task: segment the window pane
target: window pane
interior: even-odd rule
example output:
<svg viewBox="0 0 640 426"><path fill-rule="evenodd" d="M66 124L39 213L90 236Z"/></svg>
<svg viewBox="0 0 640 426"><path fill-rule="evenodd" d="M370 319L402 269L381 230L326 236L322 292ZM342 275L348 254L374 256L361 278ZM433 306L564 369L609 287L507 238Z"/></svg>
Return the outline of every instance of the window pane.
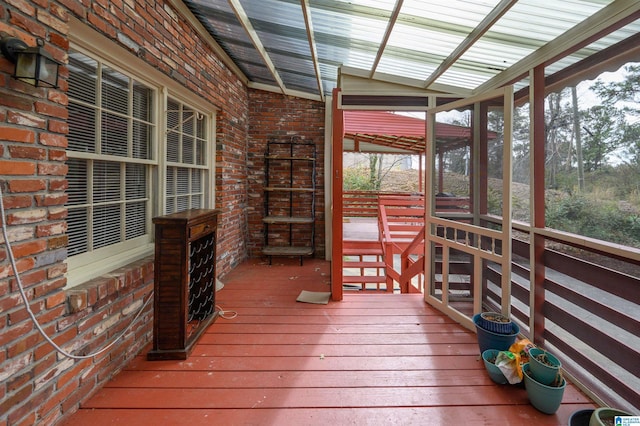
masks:
<svg viewBox="0 0 640 426"><path fill-rule="evenodd" d="M97 62L86 56L76 52L69 52L69 77L68 81L69 83L68 94L71 99L88 103L92 105L96 104L97 67Z"/></svg>
<svg viewBox="0 0 640 426"><path fill-rule="evenodd" d="M198 169L194 169L192 172L191 183L193 193L194 192L201 192L202 190L202 171Z"/></svg>
<svg viewBox="0 0 640 426"><path fill-rule="evenodd" d="M128 121L126 118L103 112L102 117L102 139L101 152L102 154L122 156L127 156Z"/></svg>
<svg viewBox="0 0 640 426"><path fill-rule="evenodd" d="M150 159L150 147L152 131L152 126L148 125L149 124L133 121L133 149L132 156L135 158L146 159Z"/></svg>
<svg viewBox="0 0 640 426"><path fill-rule="evenodd" d="M182 163L189 164L194 164L194 140L192 136L183 135L182 158Z"/></svg>
<svg viewBox="0 0 640 426"><path fill-rule="evenodd" d="M93 223L94 234L93 245L93 250L120 242L122 240L121 235L121 204L116 204L114 205L97 206L94 208Z"/></svg>
<svg viewBox="0 0 640 426"><path fill-rule="evenodd" d="M120 166L118 163L110 162L95 162L93 174L93 199L94 203L120 201Z"/></svg>
<svg viewBox="0 0 640 426"><path fill-rule="evenodd" d="M135 203L128 203L126 207L126 240L145 235L146 233L146 202L137 202Z"/></svg>
<svg viewBox="0 0 640 426"><path fill-rule="evenodd" d="M68 249L68 255L71 256L86 252L88 249L87 235L88 223L88 208L69 208L67 217Z"/></svg>
<svg viewBox="0 0 640 426"><path fill-rule="evenodd" d="M206 163L205 154L206 156L206 141L198 140L197 139L195 150L196 148L195 159L195 164L198 165L205 165Z"/></svg>
<svg viewBox="0 0 640 426"><path fill-rule="evenodd" d="M167 161L174 162L179 162L179 147L180 139L178 134L174 132L168 132L166 140L167 146Z"/></svg>
<svg viewBox="0 0 640 426"><path fill-rule="evenodd" d="M146 87L135 81L133 83L133 117L139 120L147 122L151 121L151 118L153 114L152 106L153 92L150 88Z"/></svg>
<svg viewBox="0 0 640 426"><path fill-rule="evenodd" d="M74 103L70 100L68 111L69 111L68 123L69 127L68 140L68 149L75 151L96 153L96 121L95 116L96 112L94 108Z"/></svg>
<svg viewBox="0 0 640 426"><path fill-rule="evenodd" d="M104 67L102 74L102 107L109 110L119 112L127 115L129 111L128 105L129 95L129 78L122 74L108 67Z"/></svg>
<svg viewBox="0 0 640 426"><path fill-rule="evenodd" d="M147 196L146 192L147 188L145 165L130 164L126 164L126 200L136 200L145 199Z"/></svg>
<svg viewBox="0 0 640 426"><path fill-rule="evenodd" d="M68 198L68 205L87 204L88 186L87 166L86 161L72 158L67 161L68 169L67 179L68 183L68 188L67 192Z"/></svg>

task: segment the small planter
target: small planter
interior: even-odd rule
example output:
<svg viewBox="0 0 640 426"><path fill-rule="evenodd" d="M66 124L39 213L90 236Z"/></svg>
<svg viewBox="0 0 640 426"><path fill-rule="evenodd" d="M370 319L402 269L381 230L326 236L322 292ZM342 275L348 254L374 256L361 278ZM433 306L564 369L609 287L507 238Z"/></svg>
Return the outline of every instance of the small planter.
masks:
<svg viewBox="0 0 640 426"><path fill-rule="evenodd" d="M511 322L511 334L506 334L496 333L485 329L479 325L480 318L481 314L477 314L472 318L476 327L477 336L479 348L481 353L488 349L508 350L511 345L515 342L516 338L520 331L517 323Z"/></svg>
<svg viewBox="0 0 640 426"><path fill-rule="evenodd" d="M568 426L589 426L590 420L592 413L596 410L592 409L582 409L572 413L568 420Z"/></svg>
<svg viewBox="0 0 640 426"><path fill-rule="evenodd" d="M565 388L566 388L566 381L563 377L560 386L548 386L538 382L531 376L530 365L531 364L527 363L522 365L525 386L530 403L538 410L546 414L553 414L557 411L561 404Z"/></svg>
<svg viewBox="0 0 640 426"><path fill-rule="evenodd" d="M479 326L489 331L496 333L503 334L507 334L507 335L512 333L512 321L507 317L499 313L493 312L485 312L480 314L480 317L478 323Z"/></svg>
<svg viewBox="0 0 640 426"><path fill-rule="evenodd" d="M485 367L492 381L499 384L505 384L509 382L500 369L500 368L495 365L495 361L496 357L500 351L496 349L488 349L482 353L482 357L484 362Z"/></svg>
<svg viewBox="0 0 640 426"><path fill-rule="evenodd" d="M632 416L634 415L620 410L608 407L602 407L596 409L592 414L590 418L589 426L602 426L615 425L614 420L615 416Z"/></svg>
<svg viewBox="0 0 640 426"><path fill-rule="evenodd" d="M531 374L534 379L540 383L547 385L552 385L555 381L559 381L561 365L560 361L552 354L539 348L531 348L529 351L529 362Z"/></svg>

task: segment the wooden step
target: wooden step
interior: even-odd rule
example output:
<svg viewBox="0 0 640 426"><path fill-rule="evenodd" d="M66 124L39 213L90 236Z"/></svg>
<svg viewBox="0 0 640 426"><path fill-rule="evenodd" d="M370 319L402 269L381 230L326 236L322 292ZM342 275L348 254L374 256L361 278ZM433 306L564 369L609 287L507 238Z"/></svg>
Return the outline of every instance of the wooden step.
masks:
<svg viewBox="0 0 640 426"><path fill-rule="evenodd" d="M343 260L343 268L386 268L386 263L382 261L353 261Z"/></svg>
<svg viewBox="0 0 640 426"><path fill-rule="evenodd" d="M362 275L352 276L343 276L343 283L386 283L386 276L367 275L361 276Z"/></svg>

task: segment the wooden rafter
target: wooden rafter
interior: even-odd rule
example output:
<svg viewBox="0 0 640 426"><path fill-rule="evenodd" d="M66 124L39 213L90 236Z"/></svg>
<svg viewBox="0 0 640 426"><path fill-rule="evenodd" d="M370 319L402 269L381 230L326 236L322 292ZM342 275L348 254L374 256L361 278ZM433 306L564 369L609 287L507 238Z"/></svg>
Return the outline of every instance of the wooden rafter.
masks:
<svg viewBox="0 0 640 426"><path fill-rule="evenodd" d="M324 94L322 82L322 77L318 59L317 48L315 40L311 14L309 0L300 0L303 16L304 16L305 24L312 60L314 67L319 92L321 101L324 101Z"/></svg>
<svg viewBox="0 0 640 426"><path fill-rule="evenodd" d="M392 14L388 21L384 36L381 42L375 59L373 64L371 68L369 77L373 78L387 44L394 27L399 15L403 2L403 0L397 0Z"/></svg>
<svg viewBox="0 0 640 426"><path fill-rule="evenodd" d="M502 0L473 30L437 68L424 82L424 87L427 88L448 69L481 37L514 5L516 4L518 0Z"/></svg>

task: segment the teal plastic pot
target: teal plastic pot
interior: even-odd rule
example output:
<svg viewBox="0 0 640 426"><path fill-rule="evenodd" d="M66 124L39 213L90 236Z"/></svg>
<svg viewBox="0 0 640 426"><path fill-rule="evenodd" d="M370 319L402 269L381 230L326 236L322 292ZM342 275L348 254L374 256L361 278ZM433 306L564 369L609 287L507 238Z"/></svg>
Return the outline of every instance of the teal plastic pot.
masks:
<svg viewBox="0 0 640 426"><path fill-rule="evenodd" d="M530 365L527 363L522 365L525 386L530 403L538 410L546 414L553 414L557 411L561 404L565 388L566 388L566 381L563 377L561 386L557 387L548 386L540 383L531 377Z"/></svg>
<svg viewBox="0 0 640 426"><path fill-rule="evenodd" d="M491 379L496 383L500 384L504 384L508 383L508 379L504 375L500 368L495 365L495 363L489 360L494 360L500 351L496 349L488 349L482 353L482 357L484 362L485 367Z"/></svg>
<svg viewBox="0 0 640 426"><path fill-rule="evenodd" d="M473 321L476 326L477 337L479 348L481 353L489 349L496 349L502 351L506 351L515 342L516 338L520 331L519 326L514 322L511 323L512 327L512 334L507 334L497 333L484 329L480 324L480 313L473 316Z"/></svg>
<svg viewBox="0 0 640 426"><path fill-rule="evenodd" d="M612 424L615 416L634 416L634 415L621 410L608 407L602 407L596 409L592 414L590 418L589 426L601 426L608 425ZM604 420L607 419L607 421Z"/></svg>
<svg viewBox="0 0 640 426"><path fill-rule="evenodd" d="M540 383L547 385L551 385L555 380L560 371L561 363L554 355L544 350L537 348L531 348L529 351L529 363L532 377ZM542 362L536 358L542 354L546 354L547 363Z"/></svg>

